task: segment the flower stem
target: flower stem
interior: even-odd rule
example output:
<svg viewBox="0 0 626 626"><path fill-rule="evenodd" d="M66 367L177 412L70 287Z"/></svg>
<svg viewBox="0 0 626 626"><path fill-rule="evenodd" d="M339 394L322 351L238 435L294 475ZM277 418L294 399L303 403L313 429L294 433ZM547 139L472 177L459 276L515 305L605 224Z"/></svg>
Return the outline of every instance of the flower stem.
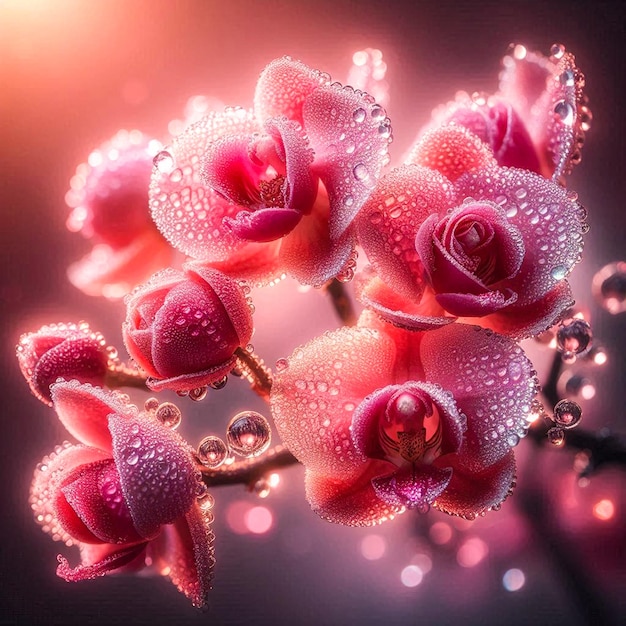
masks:
<svg viewBox="0 0 626 626"><path fill-rule="evenodd" d="M214 469L202 468L203 482L209 487L222 485L245 484L251 491L259 479L276 470L300 463L284 446L279 445L267 451L262 457L243 460Z"/></svg>
<svg viewBox="0 0 626 626"><path fill-rule="evenodd" d="M235 351L238 361L237 369L242 373L251 384L253 390L264 399L268 401L272 385L272 374L270 369L266 367L262 359L254 353L239 347Z"/></svg>
<svg viewBox="0 0 626 626"><path fill-rule="evenodd" d="M334 279L325 284L325 288L330 296L334 308L340 320L347 326L354 326L357 320L357 316L351 299L346 289L344 283Z"/></svg>

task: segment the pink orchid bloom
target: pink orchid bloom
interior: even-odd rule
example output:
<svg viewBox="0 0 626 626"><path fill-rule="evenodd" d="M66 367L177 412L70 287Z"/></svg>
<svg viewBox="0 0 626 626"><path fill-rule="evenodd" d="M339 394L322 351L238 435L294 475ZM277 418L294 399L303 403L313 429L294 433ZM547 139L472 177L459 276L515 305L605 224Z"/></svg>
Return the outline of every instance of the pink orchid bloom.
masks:
<svg viewBox="0 0 626 626"><path fill-rule="evenodd" d="M584 231L584 211L573 195L552 181L526 170L498 166L489 147L466 129L457 125L447 125L428 132L413 151L411 162L392 171L381 179L355 221L359 239L374 269L360 277L359 298L389 321L408 328L424 329L442 326L460 318L517 338L532 336L551 326L572 303L571 290L565 278L580 259Z"/></svg>
<svg viewBox="0 0 626 626"><path fill-rule="evenodd" d="M122 395L75 381L62 381L53 385L51 392L55 410L66 429L82 443L75 445L66 443L44 459L36 471L31 488L30 502L36 519L54 539L79 548L81 563L73 569L64 557L59 556L58 575L70 582L95 578L106 574L134 572L148 568L165 575L197 606L204 606L210 586L213 565L211 513L202 509L196 499L204 486L200 481L191 449L178 434L164 426L153 416L141 412Z"/></svg>
<svg viewBox="0 0 626 626"><path fill-rule="evenodd" d="M498 90L494 95L457 93L455 100L435 110L432 122L424 131L453 122L468 128L492 149L499 165L530 170L559 182L581 159L581 150L592 116L584 94L585 78L576 65L574 56L559 44L554 44L549 57L536 52L529 52L523 45L515 45L503 59Z"/></svg>
<svg viewBox="0 0 626 626"><path fill-rule="evenodd" d="M90 154L88 162L78 167L65 200L73 209L66 223L70 231L79 232L94 243L92 251L68 269L68 276L74 285L89 295L119 298L126 294L137 284L147 279L153 272L172 263L176 254L159 232L151 219L148 198L148 190L156 142L135 130L130 132L121 131Z"/></svg>
<svg viewBox="0 0 626 626"><path fill-rule="evenodd" d="M183 265L183 271L168 269L155 274L147 283L138 287L127 299L127 316L122 328L124 342L130 356L148 376L147 385L154 390L171 389L175 391L189 391L218 381L230 372L236 363L235 349L247 346L253 331L252 312L243 287L234 280L215 269L191 262Z"/></svg>
<svg viewBox="0 0 626 626"><path fill-rule="evenodd" d="M16 350L19 366L33 393L38 399L51 406L50 386L60 377L98 385L104 384L109 367L109 355L106 348L106 342L101 334L93 332L85 322L78 324L59 324L45 325L35 332L25 333L21 337Z"/></svg>
<svg viewBox="0 0 626 626"><path fill-rule="evenodd" d="M256 88L253 111L236 108L210 114L184 131L156 158L150 190L150 203L155 223L175 248L195 259L204 261L233 276L264 285L285 272L306 285L321 285L338 275L350 261L354 246L352 222L388 161L387 150L392 134L384 109L368 94L331 82L330 77L286 56L269 64L260 76Z"/></svg>
<svg viewBox="0 0 626 626"><path fill-rule="evenodd" d="M380 321L366 311L357 327L345 327L315 339L293 353L286 368L277 374L272 391L271 404L276 426L283 442L305 467L306 494L313 509L324 518L337 523L362 526L379 523L408 508L426 509L429 505L451 514L472 518L489 509L498 508L515 484L515 460L512 448L526 432L528 412L537 387L531 363L514 341L485 329L460 324L427 332L409 332Z"/></svg>

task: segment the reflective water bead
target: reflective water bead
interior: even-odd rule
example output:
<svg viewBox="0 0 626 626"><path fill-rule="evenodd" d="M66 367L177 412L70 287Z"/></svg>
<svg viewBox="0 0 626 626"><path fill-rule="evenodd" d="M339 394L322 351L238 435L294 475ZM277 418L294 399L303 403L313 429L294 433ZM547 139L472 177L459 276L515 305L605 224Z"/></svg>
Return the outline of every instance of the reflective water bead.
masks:
<svg viewBox="0 0 626 626"><path fill-rule="evenodd" d="M547 433L548 441L555 446L559 446L563 445L565 438L565 434L563 429L558 427L554 427L549 429Z"/></svg>
<svg viewBox="0 0 626 626"><path fill-rule="evenodd" d="M559 100L556 104L554 108L554 112L560 119L564 124L571 126L574 121L574 109L571 104L564 100Z"/></svg>
<svg viewBox="0 0 626 626"><path fill-rule="evenodd" d="M276 361L275 366L277 371L284 371L288 366L288 360L284 358L281 358Z"/></svg>
<svg viewBox="0 0 626 626"><path fill-rule="evenodd" d="M565 52L565 45L558 43L556 43L551 45L550 52L551 56L555 58L553 59L560 60L564 56Z"/></svg>
<svg viewBox="0 0 626 626"><path fill-rule="evenodd" d="M204 438L198 446L197 452L198 458L203 465L210 468L216 468L223 464L228 454L228 449L224 441L219 437L211 435Z"/></svg>
<svg viewBox="0 0 626 626"><path fill-rule="evenodd" d="M166 150L163 150L156 155L153 160L154 166L161 172L167 174L171 172L174 168L175 163L174 158L171 153Z"/></svg>
<svg viewBox="0 0 626 626"><path fill-rule="evenodd" d="M268 480L264 477L258 480L257 480L253 487L253 491L261 498L267 498L271 492L271 487Z"/></svg>
<svg viewBox="0 0 626 626"><path fill-rule="evenodd" d="M626 262L618 261L606 265L600 270L595 275L592 282L592 291L598 303L611 314L617 314L626 310Z"/></svg>
<svg viewBox="0 0 626 626"><path fill-rule="evenodd" d="M207 395L209 389L205 386L196 388L189 391L189 398L194 401L202 401Z"/></svg>
<svg viewBox="0 0 626 626"><path fill-rule="evenodd" d="M228 425L226 434L228 445L231 451L241 456L248 457L257 456L263 453L269 446L271 438L271 431L270 426L265 417L258 413L253 411L244 411L234 416Z"/></svg>
<svg viewBox="0 0 626 626"><path fill-rule="evenodd" d="M555 405L552 419L558 426L564 429L570 429L575 427L580 423L582 416L582 409L576 402L566 399L560 401Z"/></svg>
<svg viewBox="0 0 626 626"><path fill-rule="evenodd" d="M215 503L213 496L207 491L203 494L198 496L197 501L201 509L206 510L212 509Z"/></svg>
<svg viewBox="0 0 626 626"><path fill-rule="evenodd" d="M556 338L558 350L563 353L563 357L567 360L574 359L589 350L591 346L592 336L592 332L590 324L583 319L577 318L570 318L562 321L557 330Z"/></svg>
<svg viewBox="0 0 626 626"><path fill-rule="evenodd" d="M165 426L172 429L176 429L180 424L182 420L182 414L179 408L172 403L167 402L158 406L155 413L156 418Z"/></svg>
<svg viewBox="0 0 626 626"><path fill-rule="evenodd" d="M158 408L159 404L160 403L158 399L154 397L150 397L152 398L149 398L145 401L144 406L145 411L150 412L154 411Z"/></svg>
<svg viewBox="0 0 626 626"><path fill-rule="evenodd" d="M224 377L210 384L211 388L215 390L218 390L224 388L228 381L228 377L224 375Z"/></svg>

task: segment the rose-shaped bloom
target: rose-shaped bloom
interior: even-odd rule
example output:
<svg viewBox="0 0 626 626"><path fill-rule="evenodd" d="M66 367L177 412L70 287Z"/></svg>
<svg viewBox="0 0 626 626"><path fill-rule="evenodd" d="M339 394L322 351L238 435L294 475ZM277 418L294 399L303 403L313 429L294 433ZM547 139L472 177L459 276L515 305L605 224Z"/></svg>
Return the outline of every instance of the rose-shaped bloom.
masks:
<svg viewBox="0 0 626 626"><path fill-rule="evenodd" d="M453 122L468 128L492 149L498 163L503 166L526 169L560 181L581 159L581 149L591 121L591 112L586 105L587 99L583 92L585 81L584 75L576 66L574 56L558 43L553 46L549 58L537 52L530 52L522 45L511 46L511 51L503 58L498 91L494 95L458 93L453 101L434 110L432 121L425 130Z"/></svg>
<svg viewBox="0 0 626 626"><path fill-rule="evenodd" d="M359 239L374 269L360 279L360 299L391 321L408 328L421 329L439 326L461 318L518 338L534 335L548 328L572 302L570 288L565 278L580 259L583 235L586 230L584 211L573 195L555 183L527 170L498 167L489 148L467 129L456 124L438 128L426 134L413 152L412 162L394 170L382 179L364 206L356 221Z"/></svg>
<svg viewBox="0 0 626 626"><path fill-rule="evenodd" d="M105 341L101 334L92 331L85 322L78 324L56 324L43 326L38 331L24 334L20 338L16 352L20 368L30 387L33 394L44 403L51 405L50 386L60 377L79 380L81 382L103 385L111 364Z"/></svg>
<svg viewBox="0 0 626 626"><path fill-rule="evenodd" d="M193 458L193 451L180 436L160 423L153 415L141 413L121 395L74 381L63 381L52 385L52 397L55 409L64 425L82 443L77 445L67 443L45 458L37 468L31 488L30 502L36 519L54 539L80 548L81 563L73 569L64 557L59 556L58 575L68 581L86 580L111 573L132 572L147 568L169 576L173 583L197 606L205 605L213 567L211 515L202 509L196 498L203 490Z"/></svg>
<svg viewBox="0 0 626 626"><path fill-rule="evenodd" d="M193 258L206 261L230 275L265 284L286 272L304 284L320 285L340 274L349 262L355 243L350 223L366 199L388 159L387 151L391 136L390 122L383 109L368 94L331 82L329 76L287 57L272 62L261 74L256 87L253 111L229 107L222 113L212 113L177 137L170 146L156 157L150 190L150 201L154 221L173 246Z"/></svg>
<svg viewBox="0 0 626 626"><path fill-rule="evenodd" d="M148 192L153 159L159 143L150 139L137 130L121 131L90 154L88 162L79 165L71 182L71 189L66 196L66 201L73 209L66 223L69 230L80 233L94 243L92 251L68 270L70 281L87 294L112 298L120 298L157 270L172 264L176 253L159 232L151 218L149 207Z"/></svg>
<svg viewBox="0 0 626 626"><path fill-rule="evenodd" d="M170 269L157 273L145 284L137 288L127 299L127 316L122 329L124 342L131 357L148 376L147 385L154 390L171 389L177 391L199 388L217 381L229 373L236 361L235 351L249 342L253 329L251 309L242 286L217 270L193 263L186 263L181 271Z"/></svg>
<svg viewBox="0 0 626 626"><path fill-rule="evenodd" d="M306 494L313 509L326 520L351 525L371 525L389 518L407 508L427 509L431 505L445 512L470 518L500 505L513 486L516 466L512 448L526 432L526 420L536 389L532 366L519 346L511 340L485 329L460 324L427 332L410 332L379 321L366 311L357 327L346 327L319 337L294 352L285 368L276 375L272 389L271 404L276 426L283 442L305 466Z"/></svg>

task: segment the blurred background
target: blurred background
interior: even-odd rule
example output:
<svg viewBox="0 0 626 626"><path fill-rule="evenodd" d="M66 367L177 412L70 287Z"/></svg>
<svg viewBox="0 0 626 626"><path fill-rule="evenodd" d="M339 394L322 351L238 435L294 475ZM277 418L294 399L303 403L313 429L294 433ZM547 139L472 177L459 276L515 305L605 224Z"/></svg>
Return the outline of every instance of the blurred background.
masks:
<svg viewBox="0 0 626 626"><path fill-rule="evenodd" d="M501 58L512 41L546 52L557 41L574 53L585 75L594 117L581 162L568 181L590 213L584 259L571 276L577 305L588 313L596 341L607 349L608 363L585 372L596 394L579 400L585 411L581 428L624 434L625 316L608 314L591 295L591 279L603 265L626 258L625 24L621 2L454 2L231 0L0 0L0 273L2 385L0 463L3 486L0 590L1 624L348 624L617 624L626 614L626 468L604 467L581 484L574 469L576 454L567 448L539 447L525 439L518 447L518 489L499 511L471 523L437 513L407 514L375 529L353 529L330 525L311 513L304 498L302 467L282 471L279 484L264 500L238 486L215 489L216 570L210 610L198 613L166 579L114 577L70 585L55 576L56 554L64 552L74 564L78 555L51 540L34 524L27 492L36 463L67 436L51 411L30 395L13 355L19 335L46 323L85 320L121 349L122 304L84 295L67 281L66 268L89 250L91 244L64 227L69 211L64 198L77 165L120 128L136 129L165 140L170 120L181 119L190 96L204 95L231 105L251 106L256 77L269 61L286 53L344 82L354 51L370 47L382 50L391 89L387 110L393 125L392 160L398 161L436 105L451 99L457 90L494 92ZM276 288L254 292L257 353L270 365L305 341L339 324L323 292L303 292L286 280ZM223 435L230 416L245 408L265 410L243 381L235 379L199 403L176 399L184 414L181 432L194 444L205 434ZM550 349L533 341L527 347L542 378L551 359Z"/></svg>

